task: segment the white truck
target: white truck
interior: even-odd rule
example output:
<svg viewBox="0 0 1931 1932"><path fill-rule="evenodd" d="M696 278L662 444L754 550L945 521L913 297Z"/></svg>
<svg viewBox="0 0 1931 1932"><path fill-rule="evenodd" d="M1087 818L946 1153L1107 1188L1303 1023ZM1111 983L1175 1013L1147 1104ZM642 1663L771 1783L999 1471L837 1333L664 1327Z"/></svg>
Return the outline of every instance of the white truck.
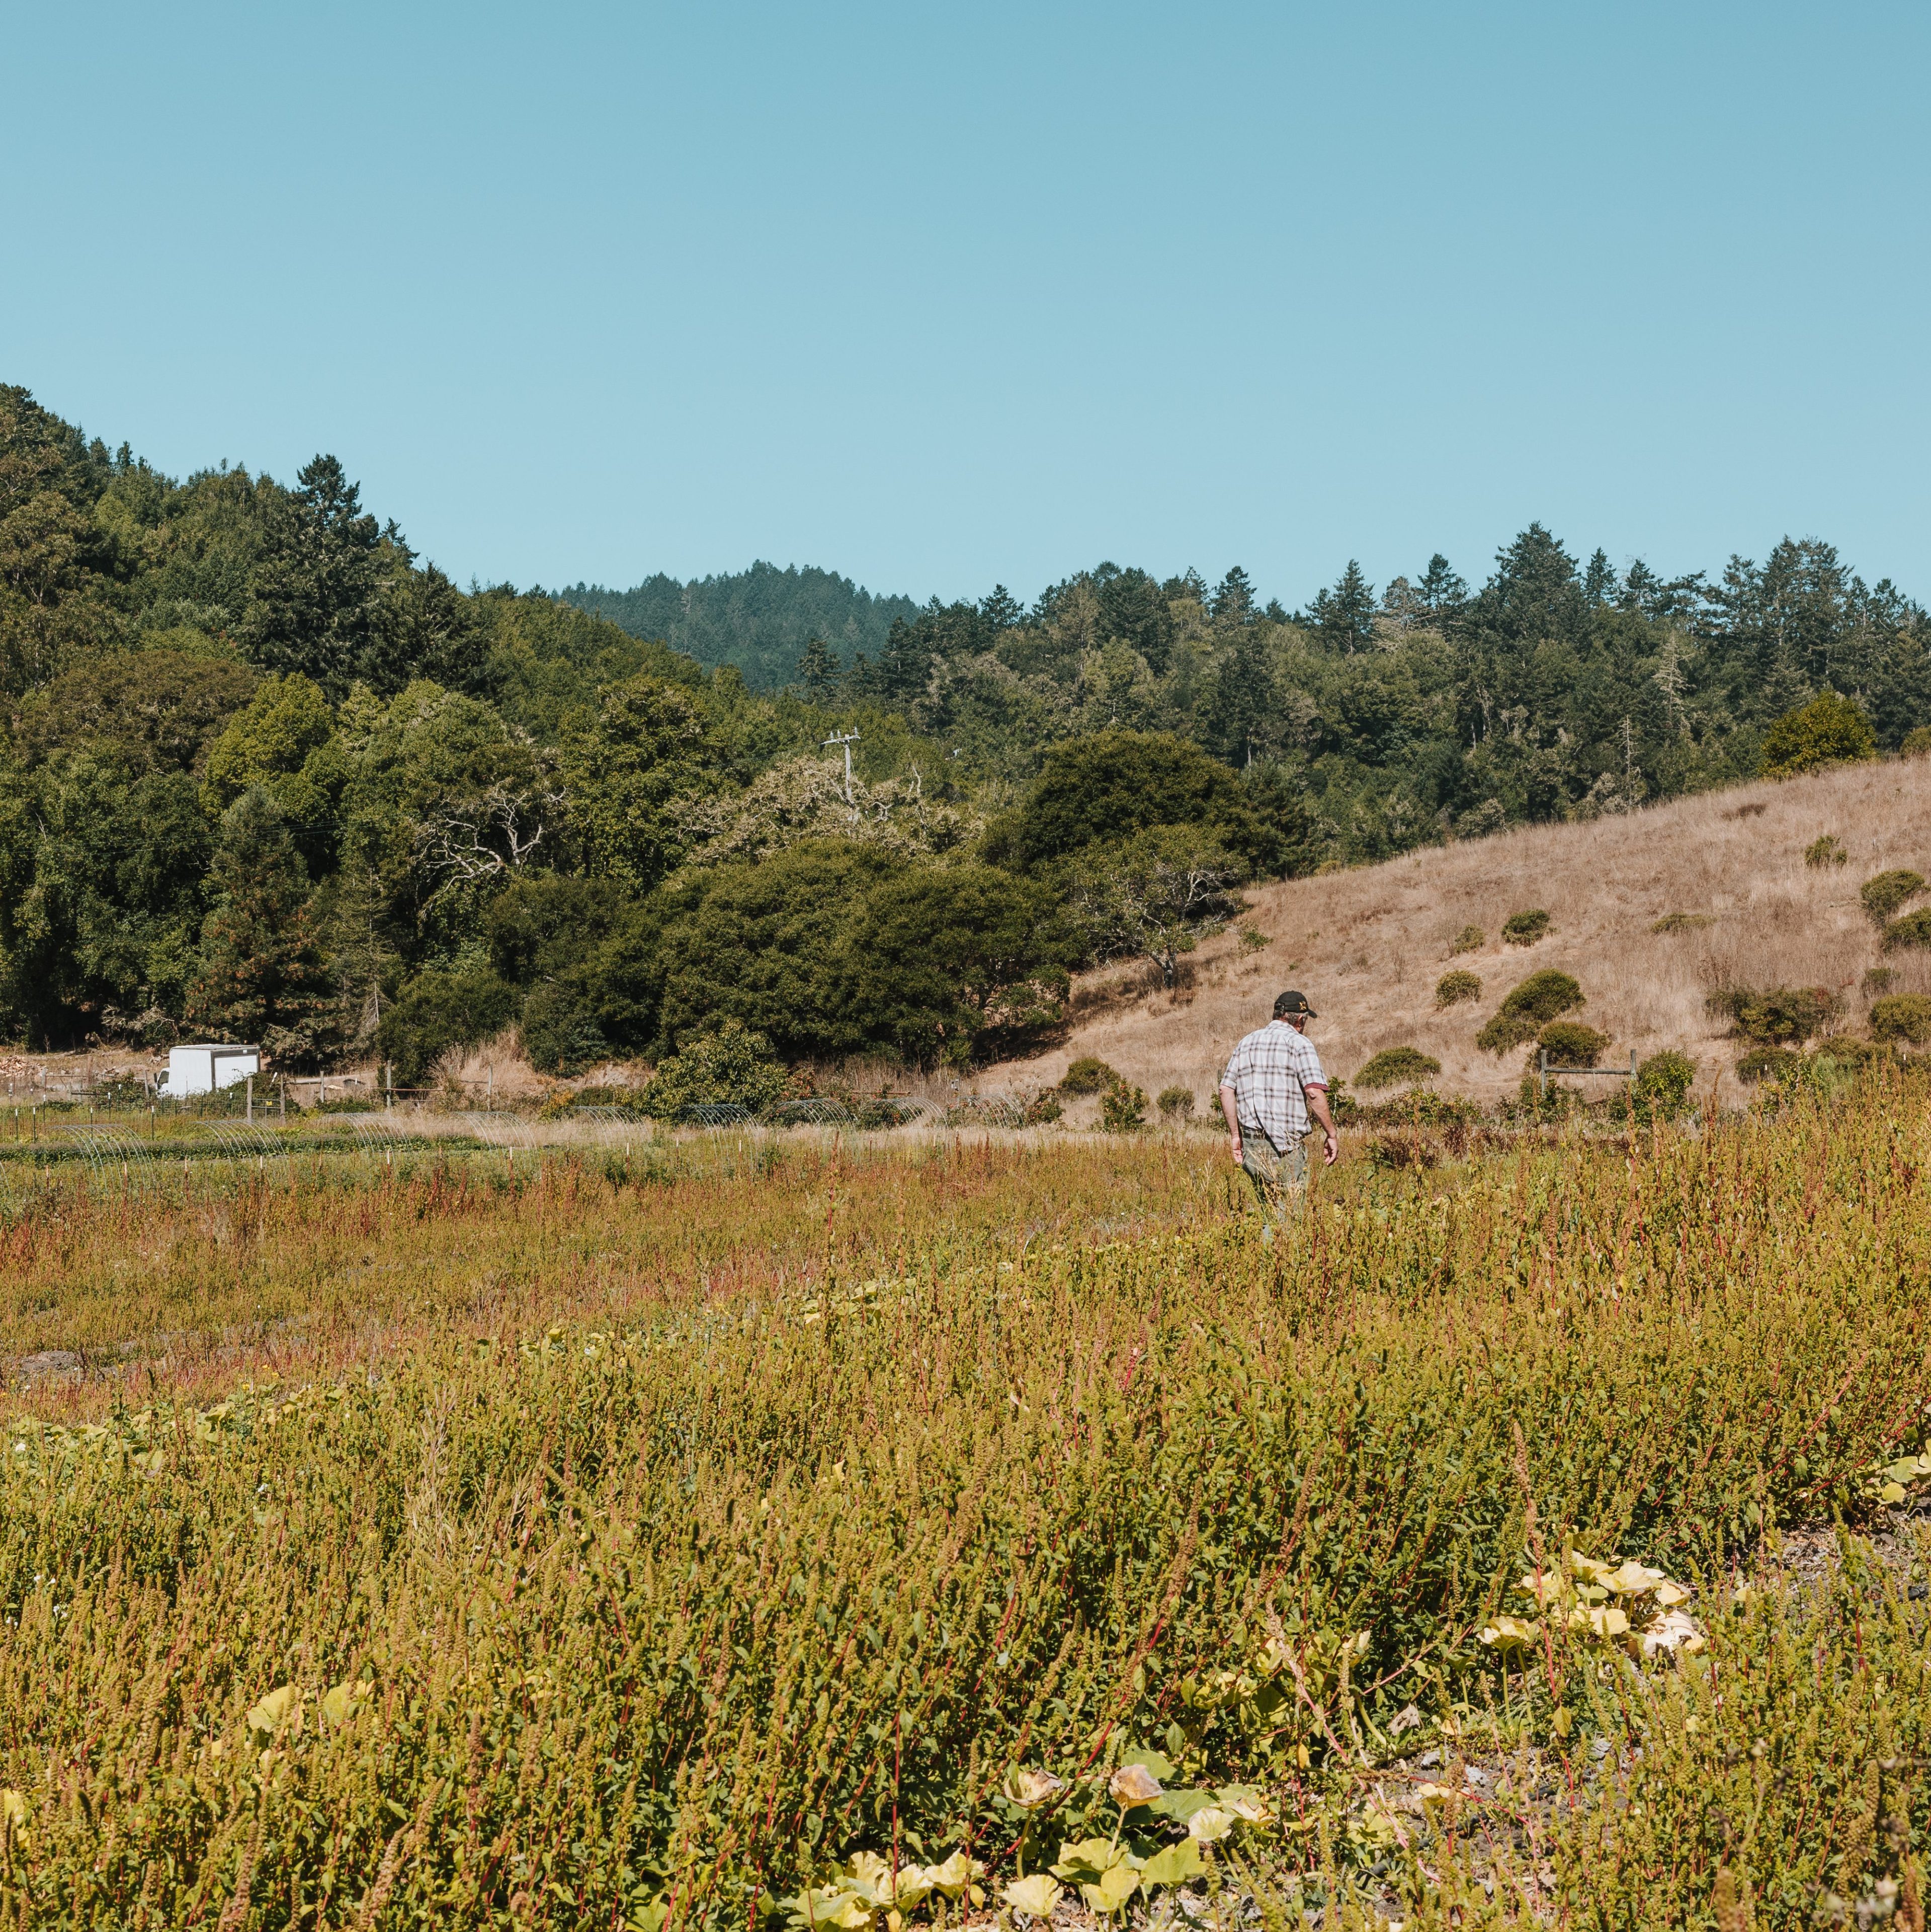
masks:
<svg viewBox="0 0 1931 1932"><path fill-rule="evenodd" d="M257 1046L221 1043L191 1043L170 1048L168 1072L157 1090L167 1097L178 1099L211 1092L235 1084L261 1072L260 1049Z"/></svg>

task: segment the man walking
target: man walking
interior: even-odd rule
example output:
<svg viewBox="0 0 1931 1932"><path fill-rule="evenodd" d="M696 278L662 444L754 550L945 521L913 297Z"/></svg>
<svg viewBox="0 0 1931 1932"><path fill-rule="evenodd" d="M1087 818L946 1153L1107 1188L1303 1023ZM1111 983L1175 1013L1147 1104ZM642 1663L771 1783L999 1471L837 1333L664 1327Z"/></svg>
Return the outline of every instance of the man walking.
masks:
<svg viewBox="0 0 1931 1932"><path fill-rule="evenodd" d="M1298 1199L1307 1182L1307 1158L1303 1142L1313 1118L1324 1132L1324 1162L1332 1166L1339 1146L1328 1102L1327 1078L1304 1028L1316 1016L1302 992L1289 990L1276 997L1272 1023L1243 1037L1234 1049L1221 1080L1218 1094L1229 1131L1231 1157L1248 1174L1263 1209L1284 1219L1291 1198Z"/></svg>

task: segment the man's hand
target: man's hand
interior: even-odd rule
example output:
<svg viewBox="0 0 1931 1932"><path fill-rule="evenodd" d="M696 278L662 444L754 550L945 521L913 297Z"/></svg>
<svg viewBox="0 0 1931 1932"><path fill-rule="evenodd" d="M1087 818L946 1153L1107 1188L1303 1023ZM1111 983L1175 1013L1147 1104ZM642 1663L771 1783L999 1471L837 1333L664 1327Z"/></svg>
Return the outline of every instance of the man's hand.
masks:
<svg viewBox="0 0 1931 1932"><path fill-rule="evenodd" d="M1325 1165L1331 1167L1337 1160L1339 1150L1338 1136L1330 1126L1324 1130L1324 1160Z"/></svg>
<svg viewBox="0 0 1931 1932"><path fill-rule="evenodd" d="M1229 1144L1231 1156L1236 1166L1243 1165L1243 1148L1241 1137L1237 1133L1231 1137Z"/></svg>

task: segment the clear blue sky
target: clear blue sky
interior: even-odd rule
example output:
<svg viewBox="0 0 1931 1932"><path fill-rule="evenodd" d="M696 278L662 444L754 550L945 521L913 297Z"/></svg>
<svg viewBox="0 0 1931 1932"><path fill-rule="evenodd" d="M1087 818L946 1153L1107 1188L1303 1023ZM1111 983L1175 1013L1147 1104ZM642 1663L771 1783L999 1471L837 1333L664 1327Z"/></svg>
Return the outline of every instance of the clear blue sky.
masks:
<svg viewBox="0 0 1931 1932"><path fill-rule="evenodd" d="M913 595L979 595L999 579L1023 596L1102 557L1215 576L1239 561L1265 592L1297 605L1357 555L1378 584L1441 549L1471 578L1528 520L1672 573L1808 533L1931 598L1930 8L1916 4L1344 5L355 5L7 7L0 167L7 225L0 376L177 474L227 458L286 477L319 448L339 454L374 507L459 579L556 583L813 562Z"/></svg>

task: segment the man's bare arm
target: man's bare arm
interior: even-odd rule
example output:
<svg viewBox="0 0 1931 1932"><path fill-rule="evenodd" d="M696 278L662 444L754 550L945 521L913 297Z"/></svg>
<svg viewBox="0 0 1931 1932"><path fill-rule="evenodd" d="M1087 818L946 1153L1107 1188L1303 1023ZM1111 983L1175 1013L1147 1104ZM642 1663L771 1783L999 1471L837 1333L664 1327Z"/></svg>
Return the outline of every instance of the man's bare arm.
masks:
<svg viewBox="0 0 1931 1932"><path fill-rule="evenodd" d="M1231 1155L1236 1165L1243 1161L1243 1140L1237 1117L1237 1094L1234 1088L1223 1084L1219 1090L1219 1097L1229 1132Z"/></svg>
<svg viewBox="0 0 1931 1932"><path fill-rule="evenodd" d="M1338 1157L1339 1147L1338 1136L1331 1114L1326 1090L1318 1086L1306 1088L1306 1096L1309 1110L1324 1136L1324 1159L1325 1165L1332 1166Z"/></svg>

